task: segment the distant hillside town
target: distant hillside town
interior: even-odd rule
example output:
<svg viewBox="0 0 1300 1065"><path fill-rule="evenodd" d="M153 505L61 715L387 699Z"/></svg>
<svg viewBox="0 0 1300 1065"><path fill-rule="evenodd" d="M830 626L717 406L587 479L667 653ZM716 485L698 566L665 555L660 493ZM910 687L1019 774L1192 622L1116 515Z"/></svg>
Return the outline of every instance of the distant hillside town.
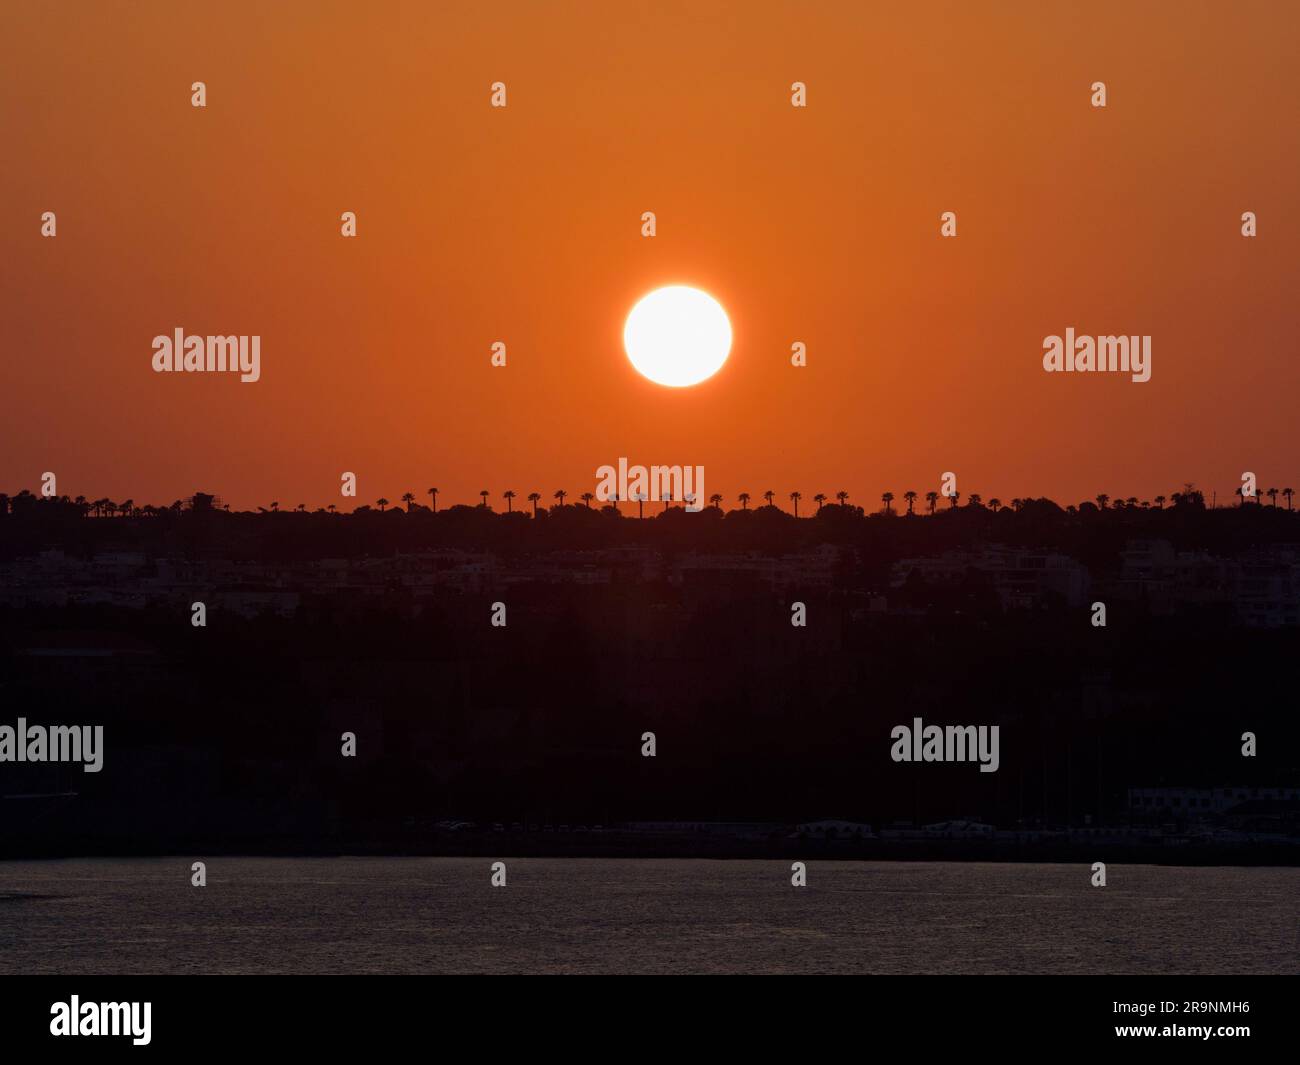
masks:
<svg viewBox="0 0 1300 1065"><path fill-rule="evenodd" d="M280 511L277 502L256 512L228 512L214 495L200 493L167 507L0 494L0 605L180 606L196 599L239 616L292 616L314 602L364 600L416 615L433 597L505 593L520 586L587 585L611 589L657 584L708 597L744 587L784 595L833 593L849 611L911 616L949 609L1019 611L1083 608L1095 601L1136 607L1155 616L1189 610L1220 612L1240 626L1272 628L1300 626L1300 517L1291 510L1292 492L1270 491L1232 507L1206 508L1203 496L1190 487L1154 505L1106 498L1063 507L1047 500L984 501L977 495L921 512L911 491L903 514L894 509L890 492L877 512L815 496L815 509L801 517L769 503L723 510L718 494L699 514L666 503L647 517L639 504L592 506L590 498L540 508L540 493L530 493L531 510L494 511L486 504L438 509L421 505L407 492L405 509L363 506L345 515L330 509Z"/></svg>

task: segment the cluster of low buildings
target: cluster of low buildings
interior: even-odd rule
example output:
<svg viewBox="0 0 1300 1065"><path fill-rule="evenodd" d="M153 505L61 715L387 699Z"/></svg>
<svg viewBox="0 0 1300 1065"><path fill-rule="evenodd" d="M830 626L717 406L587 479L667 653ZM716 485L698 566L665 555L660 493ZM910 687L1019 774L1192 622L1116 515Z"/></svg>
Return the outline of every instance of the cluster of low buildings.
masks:
<svg viewBox="0 0 1300 1065"><path fill-rule="evenodd" d="M1092 602L1140 602L1153 614L1171 614L1183 608L1217 606L1229 612L1237 623L1250 627L1273 628L1300 625L1300 545L1283 544L1250 548L1231 558L1217 557L1206 551L1179 551L1167 540L1128 540L1115 573L1094 575L1078 560L1055 551L1012 547L995 544L949 551L934 556L902 559L893 566L891 586L901 590L912 574L936 585L958 582L973 570L981 574L996 591L1005 609L1030 609L1053 602L1076 608Z"/></svg>
<svg viewBox="0 0 1300 1065"><path fill-rule="evenodd" d="M1238 621L1247 626L1271 628L1300 625L1300 545L1285 544L1251 548L1230 559L1220 558L1203 551L1179 551L1165 540L1132 540L1124 548L1119 576L1111 587L1118 597L1145 602L1154 613L1170 613L1184 605L1222 604L1230 608Z"/></svg>
<svg viewBox="0 0 1300 1065"><path fill-rule="evenodd" d="M416 601L446 593L499 593L524 584L611 585L662 581L671 586L715 585L738 581L779 589L830 590L838 553L832 546L791 555L684 553L670 556L653 549L639 546L586 551L570 550L516 556L448 549L374 557L276 561L152 557L142 552L110 551L84 558L53 549L0 564L0 604L14 606L111 605L138 608L165 603L188 605L194 598L248 618L266 613L287 617L295 615L304 597L363 598L399 595Z"/></svg>
<svg viewBox="0 0 1300 1065"><path fill-rule="evenodd" d="M999 826L965 817L923 824L894 822L876 827L865 821L829 818L797 823L689 820L629 821L594 827L524 823L491 826L494 831L585 833L589 831L701 842L798 840L806 842L850 844L874 843L900 845L957 842L978 842L1012 847L1080 843L1103 843L1126 846L1265 843L1294 846L1300 843L1300 788L1221 787L1217 788L1131 788L1129 817L1113 825L1096 824L1089 816L1083 824ZM481 831L488 827L465 821L444 821L435 826L446 831Z"/></svg>
<svg viewBox="0 0 1300 1065"><path fill-rule="evenodd" d="M646 545L588 550L569 550L513 555L448 548L378 557L272 561L154 557L140 551L104 551L85 558L53 549L0 564L0 605L108 605L143 607L163 603L185 604L196 599L243 616L294 616L306 596L363 599L397 595L416 602L445 593L496 594L527 583L599 586L653 583L723 594L731 587L767 588L775 593L818 594L835 590L853 559L851 550L829 545L783 554L757 552L665 552ZM1034 609L1055 605L1079 609L1093 601L1142 603L1151 613L1171 613L1186 607L1220 606L1242 625L1256 627L1300 626L1300 545L1257 546L1228 559L1200 551L1181 551L1165 540L1130 540L1113 572L1095 575L1079 560L1057 551L991 544L899 560L891 568L889 587L867 595L870 612L903 613L916 607L903 592L918 579L931 588L957 586L975 572L995 591L1004 609Z"/></svg>
<svg viewBox="0 0 1300 1065"><path fill-rule="evenodd" d="M972 549L950 550L935 556L902 559L893 566L892 587L901 588L913 573L929 584L955 583L964 579L969 572L976 571L983 575L997 592L1005 609L1034 608L1055 599L1072 608L1085 604L1091 585L1091 576L1086 567L1071 557L1052 551L1009 547L994 544Z"/></svg>
<svg viewBox="0 0 1300 1065"><path fill-rule="evenodd" d="M1216 822L1239 828L1247 827L1262 828L1274 825L1300 831L1300 787L1274 786L1229 786L1203 787L1136 787L1128 789L1129 818L1138 822L1183 824Z"/></svg>

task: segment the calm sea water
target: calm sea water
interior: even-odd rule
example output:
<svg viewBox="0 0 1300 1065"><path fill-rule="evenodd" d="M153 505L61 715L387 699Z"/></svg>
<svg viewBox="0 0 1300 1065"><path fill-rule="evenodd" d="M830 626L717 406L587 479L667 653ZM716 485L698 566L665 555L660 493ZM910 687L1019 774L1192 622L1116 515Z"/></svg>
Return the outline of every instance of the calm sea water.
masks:
<svg viewBox="0 0 1300 1065"><path fill-rule="evenodd" d="M807 889L791 888L788 863L770 861L507 859L508 887L491 888L488 860L437 858L215 858L208 862L208 887L190 887L190 858L0 862L0 973L708 973L1293 973L1300 969L1300 869L1190 868L1109 865L1109 887L1091 889L1087 865L811 862Z"/></svg>

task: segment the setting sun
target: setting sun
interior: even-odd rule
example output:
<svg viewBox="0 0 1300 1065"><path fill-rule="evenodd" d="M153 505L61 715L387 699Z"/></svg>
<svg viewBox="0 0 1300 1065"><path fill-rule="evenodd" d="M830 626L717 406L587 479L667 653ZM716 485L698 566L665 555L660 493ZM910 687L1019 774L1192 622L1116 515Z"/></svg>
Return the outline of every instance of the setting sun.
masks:
<svg viewBox="0 0 1300 1065"><path fill-rule="evenodd" d="M647 294L634 306L627 319L624 330L624 346L631 363L642 375L658 384L673 387L692 386L714 375L726 361L731 347L732 333L728 317L719 302L703 291L685 286L669 286Z"/></svg>

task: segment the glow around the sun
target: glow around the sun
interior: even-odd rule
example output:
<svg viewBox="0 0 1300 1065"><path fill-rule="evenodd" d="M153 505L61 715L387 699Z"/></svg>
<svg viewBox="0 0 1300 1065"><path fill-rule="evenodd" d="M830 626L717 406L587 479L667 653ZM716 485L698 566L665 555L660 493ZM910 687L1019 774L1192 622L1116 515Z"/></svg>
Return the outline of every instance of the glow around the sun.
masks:
<svg viewBox="0 0 1300 1065"><path fill-rule="evenodd" d="M649 293L631 309L624 328L624 346L629 359L638 372L650 380L669 387L686 387L702 382L718 371L727 360L732 342L731 326L724 309L713 297L702 291L688 286L668 286Z"/></svg>

